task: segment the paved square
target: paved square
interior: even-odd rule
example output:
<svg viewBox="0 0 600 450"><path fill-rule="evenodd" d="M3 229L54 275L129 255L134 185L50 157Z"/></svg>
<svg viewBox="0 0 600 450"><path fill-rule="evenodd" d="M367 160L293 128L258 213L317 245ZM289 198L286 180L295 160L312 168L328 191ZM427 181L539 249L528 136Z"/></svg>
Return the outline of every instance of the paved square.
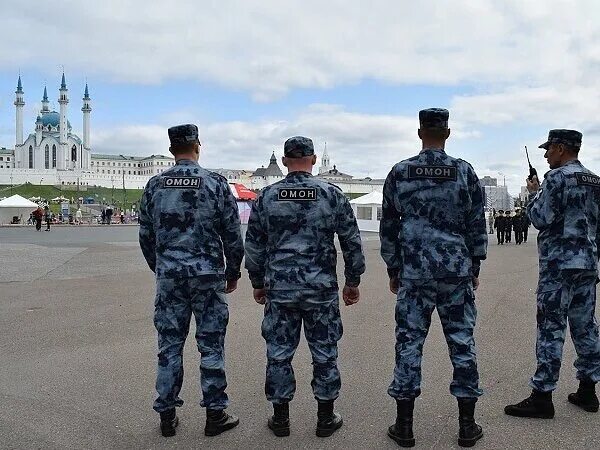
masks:
<svg viewBox="0 0 600 450"><path fill-rule="evenodd" d="M262 310L252 299L250 285L245 272L237 291L229 297L230 313L226 360L231 408L242 419L239 428L211 439L203 437L204 412L198 405L198 357L192 332L185 349L185 381L182 396L186 403L178 412L182 421L175 438L161 438L157 416L152 409L156 356L156 337L152 322L154 281L137 245L137 227L56 227L49 233L37 233L31 228L0 228L0 447L5 448L246 448L326 448L353 449L398 448L384 433L395 417L395 403L386 394L394 363L394 298L387 289L387 280L376 234L363 235L368 268L361 285L361 301L353 307L342 307L344 336L340 343L341 396L336 405L346 421L342 429L329 439L315 438L316 405L310 389L310 358L304 339L294 361L298 390L291 406L292 436L280 440L272 436L265 423L272 410L264 395L265 346L260 334ZM573 345L567 340L560 386L555 395L556 419L547 421L516 419L503 415L503 405L520 400L529 394L528 378L534 369L536 257L535 233L527 244L497 246L491 238L488 260L484 262L477 299L479 311L476 337L484 396L478 404L477 419L484 428L484 437L475 448L582 449L600 448L599 416L582 412L568 403L565 396L576 388ZM418 448L456 448L457 407L447 388L451 380L451 367L439 320L435 318L426 344L423 365L423 393L415 405L415 431Z"/></svg>

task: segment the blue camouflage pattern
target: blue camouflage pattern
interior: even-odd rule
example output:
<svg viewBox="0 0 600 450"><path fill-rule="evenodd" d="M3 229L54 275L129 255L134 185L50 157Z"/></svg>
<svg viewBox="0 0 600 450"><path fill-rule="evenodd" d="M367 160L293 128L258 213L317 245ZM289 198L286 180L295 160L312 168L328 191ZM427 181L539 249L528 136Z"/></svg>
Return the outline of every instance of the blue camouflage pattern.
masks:
<svg viewBox="0 0 600 450"><path fill-rule="evenodd" d="M341 379L337 364L338 351L337 342L342 338L343 328L339 308L338 291L332 289L316 293L304 291L268 291L262 326L262 335L265 340L267 349L267 359L265 393L268 400L276 404L288 402L293 399L296 387L296 381L291 361L299 344L301 327L303 327L307 343L312 356L313 368L313 378L311 384L314 396L319 401L335 400L338 396L341 386Z"/></svg>
<svg viewBox="0 0 600 450"><path fill-rule="evenodd" d="M185 124L172 127L168 129L168 134L170 141L172 145L184 144L188 144L196 142L200 143L199 142L198 126L192 124Z"/></svg>
<svg viewBox="0 0 600 450"><path fill-rule="evenodd" d="M383 193L382 216L380 227L381 255L386 263L390 277L398 276L403 279L434 279L471 276L478 271L479 261L486 258L487 238L482 190L477 175L469 163L450 156L440 149L425 149L418 155L396 164L386 178ZM457 179L409 179L409 172L432 166L453 168L450 173Z"/></svg>
<svg viewBox="0 0 600 450"><path fill-rule="evenodd" d="M554 281L539 282L537 294L537 336L536 347L537 369L530 381L530 386L538 391L547 392L555 390L558 382L567 325L568 322L577 355L574 365L577 370L577 379L582 380L600 381L600 343L598 326L595 316L597 270L571 270L567 269L554 274Z"/></svg>
<svg viewBox="0 0 600 450"><path fill-rule="evenodd" d="M396 361L393 380L387 393L394 398L404 400L416 398L421 394L421 366L423 346L430 327L433 310L437 309L449 350L450 357L454 370L450 390L451 394L459 398L475 398L482 395L482 391L479 387L479 378L476 357L476 351L473 333L477 315L471 278L454 278L456 279L403 280L398 292L395 312L396 326Z"/></svg>
<svg viewBox="0 0 600 450"><path fill-rule="evenodd" d="M176 165L149 180L142 196L139 212L139 242L144 256L151 270L155 272L157 278L167 278L174 279L210 275L219 275L228 279L238 279L240 275L240 267L244 252L237 204L225 178L199 166L197 162L189 160L178 160Z"/></svg>
<svg viewBox="0 0 600 450"><path fill-rule="evenodd" d="M558 380L566 329L568 321L578 358L575 363L578 378L600 381L600 343L595 315L598 250L597 246L600 238L599 219L600 179L577 160L573 160L558 168L549 171L536 195L531 200L527 208L527 214L533 226L538 230L539 277L537 293L537 340L536 347L537 369L529 384L537 390L546 392L554 390Z"/></svg>
<svg viewBox="0 0 600 450"><path fill-rule="evenodd" d="M297 136L289 138L285 141L284 146L284 156L294 158L299 158L307 156L310 156L314 154L314 148L313 141L309 138L301 136Z"/></svg>
<svg viewBox="0 0 600 450"><path fill-rule="evenodd" d="M359 286L361 274L366 270L359 229L349 201L338 187L315 178L308 172L292 172L284 179L263 189L252 206L245 242L245 265L254 288L295 291L299 290L318 291L338 288L336 268L337 254L333 236L337 233L344 260L346 284L350 286ZM307 192L315 199L303 201L280 199L280 193Z"/></svg>
<svg viewBox="0 0 600 450"><path fill-rule="evenodd" d="M154 322L158 335L158 364L156 386L157 396L153 406L158 413L184 405L180 395L184 375L183 360L183 348L189 331L191 316L194 315L196 326L195 336L198 349L201 354L200 365L200 383L202 394L201 406L212 409L223 409L228 406L229 400L225 390L227 386L224 363L224 343L229 314L224 291L225 285L224 281L208 282L203 277L175 279L158 279L155 299Z"/></svg>

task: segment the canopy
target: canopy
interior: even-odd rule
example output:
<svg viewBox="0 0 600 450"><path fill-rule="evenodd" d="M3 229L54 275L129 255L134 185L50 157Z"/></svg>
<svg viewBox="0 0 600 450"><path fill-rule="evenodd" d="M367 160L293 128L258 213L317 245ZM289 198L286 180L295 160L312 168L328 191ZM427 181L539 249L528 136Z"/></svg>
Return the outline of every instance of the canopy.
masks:
<svg viewBox="0 0 600 450"><path fill-rule="evenodd" d="M10 224L15 216L19 218L20 223L26 221L30 213L37 209L38 205L35 203L18 195L14 195L1 201L0 202L0 224Z"/></svg>
<svg viewBox="0 0 600 450"><path fill-rule="evenodd" d="M235 198L241 200L255 200L257 196L254 192L250 190L243 185L238 183L229 183L229 185Z"/></svg>
<svg viewBox="0 0 600 450"><path fill-rule="evenodd" d="M373 192L354 199L350 201L351 204L356 205L382 205L383 199L383 194L377 191L373 191Z"/></svg>

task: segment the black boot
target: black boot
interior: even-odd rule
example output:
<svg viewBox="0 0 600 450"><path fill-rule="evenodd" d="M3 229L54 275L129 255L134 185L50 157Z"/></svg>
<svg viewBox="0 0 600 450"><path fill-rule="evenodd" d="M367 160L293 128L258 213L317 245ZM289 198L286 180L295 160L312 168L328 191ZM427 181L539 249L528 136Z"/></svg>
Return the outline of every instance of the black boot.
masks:
<svg viewBox="0 0 600 450"><path fill-rule="evenodd" d="M272 417L268 421L268 426L272 431L274 435L280 437L289 436L290 434L289 407L289 403L282 403L280 404L273 404L274 413Z"/></svg>
<svg viewBox="0 0 600 450"><path fill-rule="evenodd" d="M458 398L459 416L459 431L458 444L462 447L472 447L483 435L482 428L476 423L474 418L475 406L477 399L475 398Z"/></svg>
<svg viewBox="0 0 600 450"><path fill-rule="evenodd" d="M235 416L227 414L224 410L219 410L207 409L207 414L205 430L205 436L215 436L220 434L235 427L239 424L239 419Z"/></svg>
<svg viewBox="0 0 600 450"><path fill-rule="evenodd" d="M504 408L505 414L518 417L549 419L555 418L554 417L555 412L552 400L552 392L544 392L532 390L532 395L519 403L514 405L509 405Z"/></svg>
<svg viewBox="0 0 600 450"><path fill-rule="evenodd" d="M415 447L415 441L413 433L413 421L414 399L409 400L396 400L397 408L397 416L395 424L388 428L388 436L397 443L401 447Z"/></svg>
<svg viewBox="0 0 600 450"><path fill-rule="evenodd" d="M162 436L166 437L170 437L176 435L176 428L178 425L178 419L175 408L160 413L160 427Z"/></svg>
<svg viewBox="0 0 600 450"><path fill-rule="evenodd" d="M590 380L580 380L580 384L577 392L569 394L568 401L573 404L588 412L598 412L599 408L599 401L595 391L595 385L596 383Z"/></svg>
<svg viewBox="0 0 600 450"><path fill-rule="evenodd" d="M342 426L343 422L341 415L334 412L334 400L328 401L318 401L318 418L316 432L316 436L321 437L329 437L338 429Z"/></svg>

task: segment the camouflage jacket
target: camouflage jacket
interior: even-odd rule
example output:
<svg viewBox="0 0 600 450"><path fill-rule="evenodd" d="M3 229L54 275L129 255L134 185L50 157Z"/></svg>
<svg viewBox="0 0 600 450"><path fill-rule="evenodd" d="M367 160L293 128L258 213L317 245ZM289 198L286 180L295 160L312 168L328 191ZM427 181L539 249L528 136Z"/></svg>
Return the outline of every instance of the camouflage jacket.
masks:
<svg viewBox="0 0 600 450"><path fill-rule="evenodd" d="M478 179L472 166L463 160L454 158L439 149L426 149L418 155L396 164L388 175L384 185L382 212L380 227L381 254L387 266L390 278L425 279L473 276L478 276L480 260L486 259L487 237L482 190Z"/></svg>
<svg viewBox="0 0 600 450"><path fill-rule="evenodd" d="M336 270L337 254L333 235L337 233L345 264L346 283L351 286L359 286L360 276L365 270L365 265L360 236L356 220L348 200L338 187L315 178L307 172L292 172L283 180L263 189L253 205L249 220L245 244L246 256L245 265L254 288L266 288L270 290L318 290L338 287Z"/></svg>
<svg viewBox="0 0 600 450"><path fill-rule="evenodd" d="M140 247L149 266L156 274L157 278L183 278L207 275L225 277L230 280L239 278L241 261L243 257L243 244L240 227L240 221L236 201L224 177L200 167L196 162L189 160L179 160L175 166L150 179L145 189L140 203L139 220L140 227L139 234ZM227 262L227 269L224 263L224 255Z"/></svg>
<svg viewBox="0 0 600 450"><path fill-rule="evenodd" d="M541 273L567 269L577 269L596 270L598 258L599 224L600 178L587 169L578 161L574 160L556 169L551 170L547 173L539 191L527 206L527 213L534 227L540 231L538 237L539 264Z"/></svg>

